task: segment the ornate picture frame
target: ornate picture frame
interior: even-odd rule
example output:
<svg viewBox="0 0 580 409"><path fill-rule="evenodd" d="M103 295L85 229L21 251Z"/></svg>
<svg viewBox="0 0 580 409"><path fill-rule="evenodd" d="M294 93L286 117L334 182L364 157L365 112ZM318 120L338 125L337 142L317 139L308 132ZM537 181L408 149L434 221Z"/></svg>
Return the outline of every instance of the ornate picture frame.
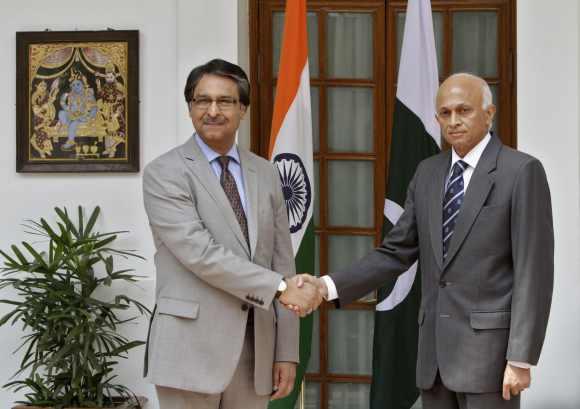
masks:
<svg viewBox="0 0 580 409"><path fill-rule="evenodd" d="M106 31L62 31L16 32L16 143L17 150L16 172L139 172L139 32L135 30L119 31L110 30Z"/></svg>

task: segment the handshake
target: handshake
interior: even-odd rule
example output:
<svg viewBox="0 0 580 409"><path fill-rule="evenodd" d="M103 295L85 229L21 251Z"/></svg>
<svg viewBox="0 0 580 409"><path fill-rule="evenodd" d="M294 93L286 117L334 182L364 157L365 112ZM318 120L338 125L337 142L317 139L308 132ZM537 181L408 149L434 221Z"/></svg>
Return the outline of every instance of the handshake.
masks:
<svg viewBox="0 0 580 409"><path fill-rule="evenodd" d="M286 308L294 312L301 317L304 317L316 310L322 302L328 295L328 291L324 281L314 276L307 274L300 274L286 280L287 285L287 289L280 294L279 300Z"/></svg>

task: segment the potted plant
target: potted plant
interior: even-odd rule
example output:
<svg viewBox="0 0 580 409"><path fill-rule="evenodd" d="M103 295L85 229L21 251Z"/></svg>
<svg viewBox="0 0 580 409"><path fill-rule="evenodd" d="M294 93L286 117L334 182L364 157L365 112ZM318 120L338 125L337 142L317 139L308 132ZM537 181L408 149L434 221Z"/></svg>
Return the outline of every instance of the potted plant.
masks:
<svg viewBox="0 0 580 409"><path fill-rule="evenodd" d="M139 401L127 387L112 382L116 377L114 370L120 359L127 357L127 351L145 342L127 339L117 331L118 326L138 318L150 312L144 305L124 294L114 294L113 282L134 282L138 278L132 269L114 269L117 258L141 257L132 250L120 250L110 247L121 232L101 233L95 232L94 227L101 210L97 206L86 220L80 206L75 223L65 208L56 207L56 222L51 225L43 217L38 221L29 220L25 225L28 233L41 240L34 243L22 242L21 246L11 245L11 253L0 250L5 266L1 268L0 289L10 287L18 296L15 300L2 299L1 302L14 307L0 319L0 325L20 323L25 331L22 343L18 350L24 353L19 369L14 376L22 377L3 386L16 390L27 389L26 399L19 408L35 406L60 408L75 407L140 407Z"/></svg>

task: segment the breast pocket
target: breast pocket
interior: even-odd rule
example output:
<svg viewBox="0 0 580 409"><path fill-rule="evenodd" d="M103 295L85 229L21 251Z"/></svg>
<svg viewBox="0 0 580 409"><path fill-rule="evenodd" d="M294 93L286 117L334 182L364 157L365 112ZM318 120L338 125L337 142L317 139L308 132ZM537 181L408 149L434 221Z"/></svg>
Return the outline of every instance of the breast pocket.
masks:
<svg viewBox="0 0 580 409"><path fill-rule="evenodd" d="M507 213L509 210L509 206L505 204L495 205L483 206L478 216L478 220L480 218L484 219L489 218L506 217Z"/></svg>

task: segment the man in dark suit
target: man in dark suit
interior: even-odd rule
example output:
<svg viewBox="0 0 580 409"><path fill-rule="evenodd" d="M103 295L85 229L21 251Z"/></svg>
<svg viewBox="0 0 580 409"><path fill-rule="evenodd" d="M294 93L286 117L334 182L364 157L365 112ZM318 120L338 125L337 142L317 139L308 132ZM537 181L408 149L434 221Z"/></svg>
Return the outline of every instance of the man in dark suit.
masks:
<svg viewBox="0 0 580 409"><path fill-rule="evenodd" d="M348 304L371 291L394 280L418 259L422 274L422 298L418 321L420 328L418 348L417 379L425 409L475 409L520 408L519 393L530 385L530 367L537 364L544 339L550 308L553 284L553 258L554 244L550 194L544 170L538 159L504 146L498 138L489 133L495 112L489 87L483 79L467 74L455 74L440 86L436 103L436 115L445 139L452 148L421 162L408 189L404 213L379 247L347 269L318 279L303 276L303 280L317 283L324 296L340 305Z"/></svg>

